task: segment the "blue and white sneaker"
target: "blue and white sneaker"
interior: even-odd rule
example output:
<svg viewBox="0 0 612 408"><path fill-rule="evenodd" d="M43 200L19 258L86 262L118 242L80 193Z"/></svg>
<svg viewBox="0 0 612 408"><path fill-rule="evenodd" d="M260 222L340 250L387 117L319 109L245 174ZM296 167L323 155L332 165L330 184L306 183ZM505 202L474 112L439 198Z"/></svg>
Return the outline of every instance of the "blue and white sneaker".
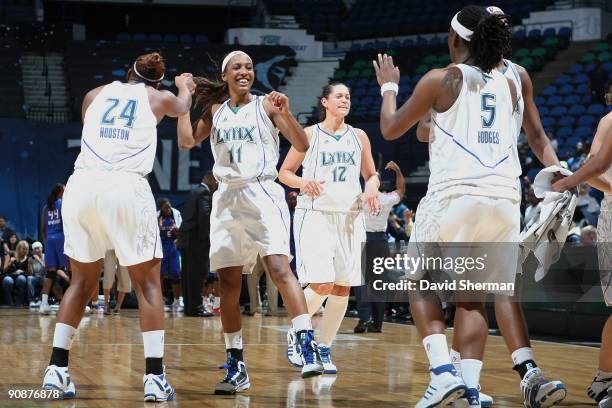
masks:
<svg viewBox="0 0 612 408"><path fill-rule="evenodd" d="M329 347L323 346L318 346L318 350L324 369L323 374L337 374L337 368L333 363L331 357L331 351Z"/></svg>
<svg viewBox="0 0 612 408"><path fill-rule="evenodd" d="M521 382L521 390L525 408L545 408L553 406L560 402L565 398L567 393L566 386L561 381L547 380L539 367L534 367L527 372Z"/></svg>
<svg viewBox="0 0 612 408"><path fill-rule="evenodd" d="M68 372L68 367L58 367L55 365L50 365L46 368L42 388L46 390L59 390L62 394L62 398L65 399L74 398L76 394L75 385L71 380L71 378Z"/></svg>
<svg viewBox="0 0 612 408"><path fill-rule="evenodd" d="M478 389L479 394L480 406L482 408L488 408L492 407L493 403L493 398L490 396L480 391L480 385ZM453 408L466 408L470 406L467 398L460 398L453 403Z"/></svg>
<svg viewBox="0 0 612 408"><path fill-rule="evenodd" d="M431 369L431 377L429 385L424 395L421 399L415 406L415 408L426 408L441 407L450 405L465 394L468 389L462 379L457 374L451 363Z"/></svg>
<svg viewBox="0 0 612 408"><path fill-rule="evenodd" d="M466 392L463 397L455 401L452 405L453 408L482 408L483 406L480 400L480 394L478 389L474 388L468 388Z"/></svg>
<svg viewBox="0 0 612 408"><path fill-rule="evenodd" d="M302 367L303 365L298 341L297 336L292 326L287 333L287 350L286 355L289 363L295 367Z"/></svg>
<svg viewBox="0 0 612 408"><path fill-rule="evenodd" d="M302 364L302 368L301 372L302 378L307 378L319 375L323 373L324 367L320 357L317 345L314 340L314 332L311 330L306 330L298 332L299 339L299 343L301 354Z"/></svg>
<svg viewBox="0 0 612 408"><path fill-rule="evenodd" d="M164 371L161 375L151 374L146 374L143 376L144 394L144 402L160 402L173 400L175 393L175 391L172 386L168 383L166 377L165 368L164 366Z"/></svg>
<svg viewBox="0 0 612 408"><path fill-rule="evenodd" d="M214 393L217 395L232 395L246 390L250 388L250 383L245 363L233 357L228 354L227 363L219 368L226 368L226 375L224 379L215 386Z"/></svg>

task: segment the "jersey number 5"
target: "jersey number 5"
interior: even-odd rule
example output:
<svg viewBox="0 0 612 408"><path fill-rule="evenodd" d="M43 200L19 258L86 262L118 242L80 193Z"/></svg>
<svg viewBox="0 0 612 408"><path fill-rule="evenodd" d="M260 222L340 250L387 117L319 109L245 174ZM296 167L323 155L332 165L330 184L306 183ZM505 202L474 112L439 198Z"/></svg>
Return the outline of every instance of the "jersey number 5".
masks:
<svg viewBox="0 0 612 408"><path fill-rule="evenodd" d="M118 117L126 121L124 127L131 128L136 118L135 116L137 105L137 100L133 100L129 99L122 109ZM109 98L105 101L111 104L110 105L104 114L102 118L101 124L108 126L114 126L117 115L115 114L116 109L120 103L120 100L115 98Z"/></svg>
<svg viewBox="0 0 612 408"><path fill-rule="evenodd" d="M496 103L496 95L487 93L486 94L482 94L481 107L483 113L489 112L489 115L487 119L484 114L481 116L482 122L482 126L485 128L490 128L493 124L495 120L496 112L495 101Z"/></svg>

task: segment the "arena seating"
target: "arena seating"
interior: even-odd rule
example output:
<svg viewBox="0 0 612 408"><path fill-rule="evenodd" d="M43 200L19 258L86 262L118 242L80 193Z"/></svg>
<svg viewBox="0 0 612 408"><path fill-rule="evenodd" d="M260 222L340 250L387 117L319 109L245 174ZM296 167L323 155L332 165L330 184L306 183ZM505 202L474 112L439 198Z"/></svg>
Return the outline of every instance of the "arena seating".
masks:
<svg viewBox="0 0 612 408"><path fill-rule="evenodd" d="M0 117L23 117L25 114L23 108L24 103L22 85L22 75L20 61L21 54L19 44L16 40L5 38L0 38L0 70L2 74L0 77L0 94L4 96L0 100Z"/></svg>
<svg viewBox="0 0 612 408"><path fill-rule="evenodd" d="M603 75L612 76L612 63L611 59L612 39L598 43L565 73L557 78L554 83L546 87L536 99L544 127L548 130L552 131L559 143L559 157L564 158L572 155L578 142L588 142L592 140L598 121L607 111L602 101L594 100L589 83L590 77L596 69L603 70Z"/></svg>
<svg viewBox="0 0 612 408"><path fill-rule="evenodd" d="M491 5L490 1L438 0L415 0L400 2L393 0L356 0L348 12L341 0L326 1L298 0L267 0L266 5L270 14L279 14L294 15L299 23L313 34L324 32L333 32L339 40L396 36L422 33L448 32L449 23L455 13L465 5L474 4ZM500 0L494 3L508 13L515 23L528 16L531 11L542 10L554 1L550 0L515 1L510 0Z"/></svg>
<svg viewBox="0 0 612 408"><path fill-rule="evenodd" d="M447 37L433 37L429 39L418 37L417 39L393 40L389 42L377 40L363 44L354 44L349 52L341 62L339 68L335 73L333 80L342 81L352 88L352 103L351 120L364 121L378 120L380 102L378 96L380 91L375 76L371 61L378 52L384 51L392 55L401 72L400 91L398 100L401 104L411 95L414 86L422 76L432 68L444 67L450 63L450 57L447 46ZM508 57L525 67L529 72L539 72L547 62L553 59L559 50L567 48L571 31L561 28L558 32L547 30L544 37L541 32L531 33L521 29L516 32L513 41L514 53Z"/></svg>
<svg viewBox="0 0 612 408"><path fill-rule="evenodd" d="M81 101L87 91L103 84L118 80L124 80L128 69L137 56L148 52L159 51L166 60L167 72L163 85L167 88L172 88L175 75L184 72L191 72L195 75L205 75L211 78L218 74L218 68L213 61L219 62L232 48L226 45L188 44L170 42L150 43L142 43L138 41L119 42L97 41L72 41L67 44L65 53L67 76L74 114L79 116ZM295 65L295 53L291 48L284 46L248 46L242 48L250 54L255 62L256 80L254 88L261 92L268 92L272 89L276 89L288 72L288 68Z"/></svg>

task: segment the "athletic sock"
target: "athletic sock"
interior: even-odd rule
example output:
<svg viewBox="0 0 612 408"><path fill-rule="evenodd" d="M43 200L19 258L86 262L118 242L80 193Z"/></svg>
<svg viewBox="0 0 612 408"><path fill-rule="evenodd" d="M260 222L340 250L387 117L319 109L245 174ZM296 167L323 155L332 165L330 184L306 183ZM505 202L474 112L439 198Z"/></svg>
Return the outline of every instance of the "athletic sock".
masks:
<svg viewBox="0 0 612 408"><path fill-rule="evenodd" d="M164 351L164 330L155 330L153 331L143 332L142 334L144 349L146 368L145 374L152 374L159 375L163 374L163 363L162 363Z"/></svg>
<svg viewBox="0 0 612 408"><path fill-rule="evenodd" d="M48 294L44 294L43 292L42 297L42 302L40 303L44 304L48 304Z"/></svg>
<svg viewBox="0 0 612 408"><path fill-rule="evenodd" d="M321 295L315 292L310 286L304 289L304 294L307 306L308 312L310 316L314 315L316 313L323 303L328 297L327 295Z"/></svg>
<svg viewBox="0 0 612 408"><path fill-rule="evenodd" d="M312 330L312 325L311 321L310 316L309 314L302 314L292 319L292 325L293 329L297 332L308 330Z"/></svg>
<svg viewBox="0 0 612 408"><path fill-rule="evenodd" d="M59 367L68 367L69 351L72 345L76 331L76 328L63 323L57 323L55 327L52 355L51 354L50 365L55 365Z"/></svg>
<svg viewBox="0 0 612 408"><path fill-rule="evenodd" d="M240 361L244 361L243 355L242 329L231 333L224 333L224 338L226 347L226 351L229 357L233 357Z"/></svg>
<svg viewBox="0 0 612 408"><path fill-rule="evenodd" d="M434 369L440 366L449 365L452 367L446 336L443 334L432 334L424 338L422 342L427 354L428 359L431 367Z"/></svg>
<svg viewBox="0 0 612 408"><path fill-rule="evenodd" d="M534 360L534 355L533 350L529 347L525 347L517 349L511 355L514 365L513 370L517 371L521 379L523 379L526 373L531 369L537 367L537 365Z"/></svg>
<svg viewBox="0 0 612 408"><path fill-rule="evenodd" d="M451 348L449 354L451 359L451 363L452 363L456 371L458 376L461 376L462 371L461 362L461 358L460 353L455 350Z"/></svg>
<svg viewBox="0 0 612 408"><path fill-rule="evenodd" d="M324 313L319 326L319 344L324 346L331 347L333 341L339 329L347 309L348 303L348 296L343 296L329 295L327 301Z"/></svg>
<svg viewBox="0 0 612 408"><path fill-rule="evenodd" d="M468 389L477 389L479 384L480 375L483 364L482 361L474 359L461 359L461 367L462 377Z"/></svg>

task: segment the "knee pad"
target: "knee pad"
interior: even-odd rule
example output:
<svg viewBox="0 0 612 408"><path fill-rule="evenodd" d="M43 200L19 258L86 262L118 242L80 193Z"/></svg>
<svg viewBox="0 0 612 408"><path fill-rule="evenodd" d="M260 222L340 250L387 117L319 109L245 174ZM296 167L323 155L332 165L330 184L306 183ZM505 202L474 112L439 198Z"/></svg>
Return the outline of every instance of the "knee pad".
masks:
<svg viewBox="0 0 612 408"><path fill-rule="evenodd" d="M56 281L55 280L57 276L57 270L47 270L45 274L45 277L54 281Z"/></svg>

